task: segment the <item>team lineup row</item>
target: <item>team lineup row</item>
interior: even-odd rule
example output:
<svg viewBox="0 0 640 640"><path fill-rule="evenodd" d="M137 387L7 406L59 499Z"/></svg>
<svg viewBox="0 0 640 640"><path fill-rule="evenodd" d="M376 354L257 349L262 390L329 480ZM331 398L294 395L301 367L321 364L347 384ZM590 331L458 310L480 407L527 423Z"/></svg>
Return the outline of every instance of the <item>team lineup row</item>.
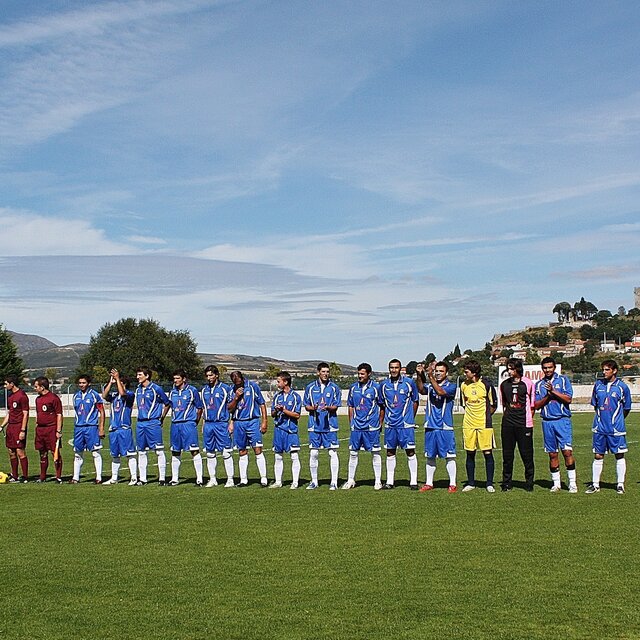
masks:
<svg viewBox="0 0 640 640"><path fill-rule="evenodd" d="M136 373L138 386L131 392L128 380L113 368L110 380L100 395L92 386L90 376L79 375L73 401L75 415L73 441L74 451L72 485L79 482L85 451L92 452L96 484L117 484L122 457L127 458L131 485L147 485L148 451L156 452L159 484L179 485L181 455L185 450L191 453L198 486L217 486L217 461L220 453L226 474L225 487L240 487L248 485L249 450L253 450L262 487L282 488L285 453L291 457L292 490L298 488L301 474L299 424L303 405L308 413L310 489L318 489L319 450L327 449L330 463L330 490L338 489L338 409L341 404L341 389L330 378L329 364L322 362L317 367L318 378L306 387L303 398L291 388L291 375L281 370L270 410L273 422L274 481L269 485L262 439L267 430L267 407L258 385L238 371L231 372L229 385L221 381L218 368L212 365L205 368L206 382L200 392L188 382L184 370L174 371L172 389L167 393L151 379L151 370L141 366ZM432 491L437 458L444 459L451 493L457 491L456 446L453 427L453 405L458 386L447 378L449 366L444 361L418 365L415 378L402 375L399 359L389 361L389 376L380 383L371 379L372 367L366 363L358 365L358 381L349 388L347 401L350 429L348 475L343 490L355 487L360 450L371 453L375 491L394 488L397 448L406 451L411 490ZM499 385L503 411L501 426L503 461L501 490L511 490L516 445L524 465L526 491L534 490L533 414L540 409L545 451L549 457L553 493L561 490L559 453L564 457L569 493L578 493L572 445L571 405L573 392L569 378L557 373L554 358L545 358L541 364L544 376L536 385L523 375L523 361L513 358L507 362L508 378ZM624 493L627 449L625 419L632 407L629 387L617 377L618 365L613 359L602 362L603 378L595 382L591 402L594 409L592 482L585 493L599 493L604 454L611 452L616 457L617 493ZM465 380L459 385L464 408L463 431L467 478L462 491L475 490L476 451L482 451L486 472L486 490L494 494L495 442L492 417L498 407L498 393L490 381L482 376L479 362L468 360L464 366ZM39 483L46 481L50 452L53 456L56 482L62 483L62 403L44 376L35 379L36 403L35 449L40 453ZM9 395L8 412L1 426L5 430L11 466L10 482L27 482L29 461L25 452L30 402L11 375L4 380ZM415 434L419 395L426 395L425 424L426 480L419 489ZM111 477L102 483L102 440L105 436L105 402L110 405L109 443L112 459ZM171 480L167 482L162 423L170 411ZM203 459L200 450L198 427L200 420L209 481L204 485ZM233 446L239 450L239 484L234 481ZM381 430L384 434L386 478L382 481ZM135 444L131 413L136 406Z"/></svg>

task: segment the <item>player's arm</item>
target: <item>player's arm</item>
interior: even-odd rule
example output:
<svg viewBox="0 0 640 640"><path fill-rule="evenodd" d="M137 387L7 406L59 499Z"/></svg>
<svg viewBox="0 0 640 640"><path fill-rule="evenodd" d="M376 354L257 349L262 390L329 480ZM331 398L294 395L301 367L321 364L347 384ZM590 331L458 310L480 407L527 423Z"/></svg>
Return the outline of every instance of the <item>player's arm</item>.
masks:
<svg viewBox="0 0 640 640"><path fill-rule="evenodd" d="M127 395L127 391L123 383L119 374L118 370L112 368L111 375L113 380L115 380L116 385L119 396L125 399Z"/></svg>
<svg viewBox="0 0 640 640"><path fill-rule="evenodd" d="M450 394L439 384L435 377L435 368L429 367L427 374L431 385L436 394L440 396L445 397Z"/></svg>
<svg viewBox="0 0 640 640"><path fill-rule="evenodd" d="M497 399L497 394L494 386L490 383L485 383L488 385L487 390L487 401L490 405L489 407L490 415L492 415L496 412L498 404Z"/></svg>
<svg viewBox="0 0 640 640"><path fill-rule="evenodd" d="M113 374L111 374L109 381L103 390L101 394L101 396L105 401L109 401L109 396L114 379Z"/></svg>
<svg viewBox="0 0 640 640"><path fill-rule="evenodd" d="M424 370L424 363L419 363L416 368L416 379L415 379L419 395L427 395L428 391L426 387L426 378Z"/></svg>
<svg viewBox="0 0 640 640"><path fill-rule="evenodd" d="M305 401L305 409L309 414L316 410L317 406L313 402L313 395L311 389L306 389L305 392L304 403Z"/></svg>
<svg viewBox="0 0 640 640"><path fill-rule="evenodd" d="M348 406L348 416L350 427L353 423L354 415L354 409L352 406Z"/></svg>
<svg viewBox="0 0 640 640"><path fill-rule="evenodd" d="M28 401L27 399L23 406L22 417L21 432L26 436L29 417L29 408Z"/></svg>
<svg viewBox="0 0 640 640"><path fill-rule="evenodd" d="M232 412L236 410L239 400L244 396L244 387L237 387L234 391L234 395L231 401L229 402L228 407L229 411Z"/></svg>
<svg viewBox="0 0 640 640"><path fill-rule="evenodd" d="M98 411L98 433L100 438L104 438L105 436L104 426L105 422L105 416L104 405L101 403L97 403L96 407Z"/></svg>
<svg viewBox="0 0 640 640"><path fill-rule="evenodd" d="M267 432L267 416L266 407L264 403L259 405L260 407L261 419L260 430L263 434Z"/></svg>

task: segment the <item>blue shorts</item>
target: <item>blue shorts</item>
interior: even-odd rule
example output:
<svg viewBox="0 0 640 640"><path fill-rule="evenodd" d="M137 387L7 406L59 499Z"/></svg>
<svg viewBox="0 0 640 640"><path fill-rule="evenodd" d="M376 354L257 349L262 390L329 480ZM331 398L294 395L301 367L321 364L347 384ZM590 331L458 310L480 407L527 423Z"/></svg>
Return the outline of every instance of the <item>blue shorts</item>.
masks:
<svg viewBox="0 0 640 640"><path fill-rule="evenodd" d="M205 421L203 429L203 447L206 452L224 451L226 449L232 449L233 445L228 429L230 424L226 421Z"/></svg>
<svg viewBox="0 0 640 640"><path fill-rule="evenodd" d="M559 418L561 419L547 421L542 420L544 451L547 453L553 453L562 450L572 450L572 424L570 418Z"/></svg>
<svg viewBox="0 0 640 640"><path fill-rule="evenodd" d="M398 448L407 449L415 449L415 430L412 428L386 428L384 435L384 443L386 449L394 449Z"/></svg>
<svg viewBox="0 0 640 640"><path fill-rule="evenodd" d="M628 449L625 435L620 435L593 433L593 452L599 454L605 455L608 451L613 454L622 453L626 453Z"/></svg>
<svg viewBox="0 0 640 640"><path fill-rule="evenodd" d="M199 443L196 422L194 421L184 422L172 423L170 430L170 447L172 452L191 451L199 451Z"/></svg>
<svg viewBox="0 0 640 640"><path fill-rule="evenodd" d="M76 426L74 429L74 437L73 439L75 452L90 451L96 451L102 448L102 444L98 432L98 426L86 426L80 427Z"/></svg>
<svg viewBox="0 0 640 640"><path fill-rule="evenodd" d="M300 450L300 444L299 435L296 433L291 433L279 428L275 428L273 438L273 451L277 453L285 453L296 452Z"/></svg>
<svg viewBox="0 0 640 640"><path fill-rule="evenodd" d="M135 455L136 451L134 444L133 435L131 428L125 428L119 427L109 432L109 436L110 452L112 457L129 456Z"/></svg>
<svg viewBox="0 0 640 640"><path fill-rule="evenodd" d="M257 418L249 420L234 420L234 443L240 451L250 448L263 447L262 438L262 434L260 431L260 419Z"/></svg>
<svg viewBox="0 0 640 640"><path fill-rule="evenodd" d="M380 430L378 429L373 431L355 429L351 431L349 446L350 451L357 451L362 450L366 451L377 452L381 450L380 441Z"/></svg>
<svg viewBox="0 0 640 640"><path fill-rule="evenodd" d="M136 428L136 439L138 451L147 450L159 450L164 448L162 428L160 419L138 421Z"/></svg>
<svg viewBox="0 0 640 640"><path fill-rule="evenodd" d="M425 429L425 456L429 458L452 458L456 456L456 448L455 435L453 430L433 429Z"/></svg>
<svg viewBox="0 0 640 640"><path fill-rule="evenodd" d="M309 449L319 449L323 448L328 449L335 449L339 448L338 431L320 432L309 431Z"/></svg>

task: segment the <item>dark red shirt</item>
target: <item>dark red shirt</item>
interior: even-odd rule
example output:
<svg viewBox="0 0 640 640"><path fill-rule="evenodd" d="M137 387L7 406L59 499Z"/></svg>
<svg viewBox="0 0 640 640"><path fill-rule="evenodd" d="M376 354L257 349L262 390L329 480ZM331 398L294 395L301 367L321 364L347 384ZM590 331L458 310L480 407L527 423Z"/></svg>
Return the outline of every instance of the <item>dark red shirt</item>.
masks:
<svg viewBox="0 0 640 640"><path fill-rule="evenodd" d="M54 393L50 391L43 395L38 395L36 399L36 422L38 427L49 427L57 425L57 415L62 415L63 412L60 398Z"/></svg>
<svg viewBox="0 0 640 640"><path fill-rule="evenodd" d="M29 411L29 402L28 397L24 391L18 390L10 395L8 399L9 419L8 424L21 426L23 419L23 411Z"/></svg>

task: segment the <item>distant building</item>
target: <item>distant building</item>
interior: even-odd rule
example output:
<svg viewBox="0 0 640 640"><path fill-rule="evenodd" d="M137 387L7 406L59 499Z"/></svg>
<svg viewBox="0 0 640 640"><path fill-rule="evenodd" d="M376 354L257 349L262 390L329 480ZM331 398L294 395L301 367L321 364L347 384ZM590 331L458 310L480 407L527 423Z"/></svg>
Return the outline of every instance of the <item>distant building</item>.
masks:
<svg viewBox="0 0 640 640"><path fill-rule="evenodd" d="M636 308L640 308L640 287L636 287L635 289L634 287L634 305Z"/></svg>

